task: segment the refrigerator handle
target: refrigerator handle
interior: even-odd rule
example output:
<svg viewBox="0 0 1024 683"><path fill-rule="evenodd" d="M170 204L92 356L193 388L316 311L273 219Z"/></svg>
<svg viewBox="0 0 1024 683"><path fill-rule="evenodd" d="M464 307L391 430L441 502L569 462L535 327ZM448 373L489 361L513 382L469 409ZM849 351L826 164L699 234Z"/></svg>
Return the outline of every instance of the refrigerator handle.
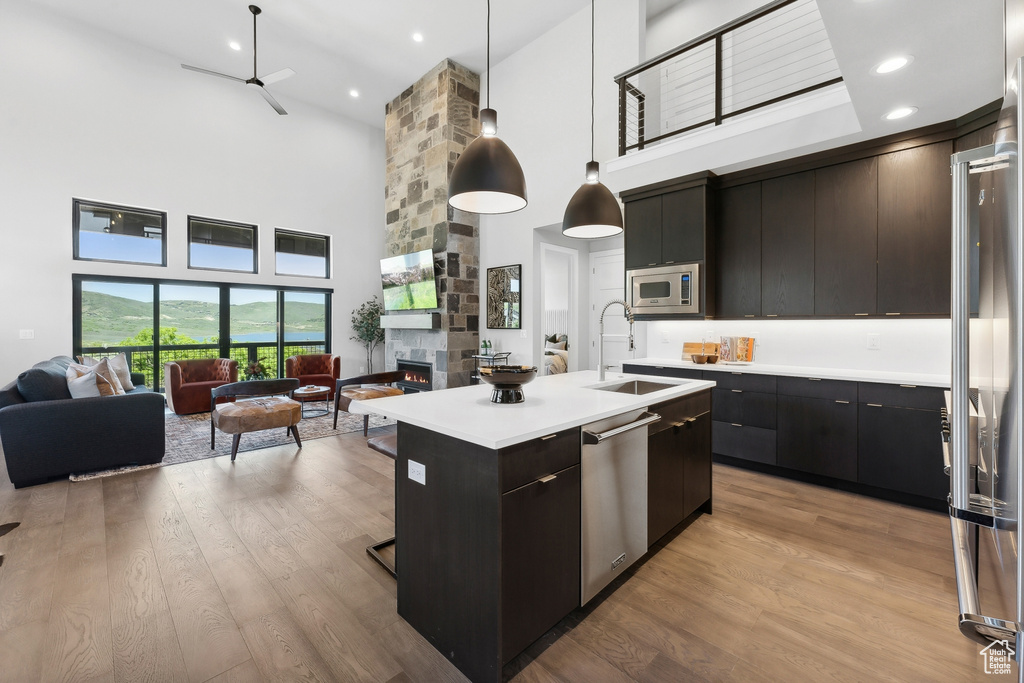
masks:
<svg viewBox="0 0 1024 683"><path fill-rule="evenodd" d="M970 242L968 188L970 162L952 155L952 238L951 295L952 351L951 401L949 414L951 458L950 469L950 505L953 516L959 511L970 511L970 478L968 440L969 360L970 288Z"/></svg>
<svg viewBox="0 0 1024 683"><path fill-rule="evenodd" d="M987 645L996 640L1009 640L1015 642L1020 626L1016 623L980 615L980 610L973 558L970 548L969 522L951 516L951 530L953 541L954 560L959 606L959 629L963 635L981 644Z"/></svg>

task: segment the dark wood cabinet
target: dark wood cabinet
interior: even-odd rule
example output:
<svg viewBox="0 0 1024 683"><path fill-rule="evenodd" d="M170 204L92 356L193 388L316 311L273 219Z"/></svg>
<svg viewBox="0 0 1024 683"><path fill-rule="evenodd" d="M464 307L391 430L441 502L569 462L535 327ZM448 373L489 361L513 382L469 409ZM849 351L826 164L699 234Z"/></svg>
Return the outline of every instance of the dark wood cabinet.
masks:
<svg viewBox="0 0 1024 683"><path fill-rule="evenodd" d="M502 569L501 573L502 625L502 664L519 653L579 604L580 568L580 525L581 493L580 464L555 473L553 479L542 481L536 480L502 495L501 514Z"/></svg>
<svg viewBox="0 0 1024 683"><path fill-rule="evenodd" d="M925 497L939 501L945 500L949 490L949 480L943 470L944 462L940 437L940 415L938 411L863 404L859 408L858 461L858 481L864 484Z"/></svg>
<svg viewBox="0 0 1024 683"><path fill-rule="evenodd" d="M874 314L877 309L876 287L878 170L877 158L871 157L815 170L815 224L814 313L818 316L853 316Z"/></svg>
<svg viewBox="0 0 1024 683"><path fill-rule="evenodd" d="M951 243L949 237L951 202L951 184L949 169L952 141L945 141L883 155L878 158L878 224L877 309L879 314L923 314L950 315Z"/></svg>
<svg viewBox="0 0 1024 683"><path fill-rule="evenodd" d="M777 465L800 471L855 482L858 476L857 463L857 403L845 400L779 395L777 407Z"/></svg>
<svg viewBox="0 0 1024 683"><path fill-rule="evenodd" d="M705 232L708 221L708 189L706 185L670 192L662 195L662 207L661 264L685 263L703 261L705 257Z"/></svg>
<svg viewBox="0 0 1024 683"><path fill-rule="evenodd" d="M713 454L772 465L777 464L777 453L776 449L777 439L776 430L757 427L735 423L713 420L712 425L712 450Z"/></svg>
<svg viewBox="0 0 1024 683"><path fill-rule="evenodd" d="M623 363L623 372L629 373L669 377L684 379L692 379L696 380L705 379L704 373L698 369L645 365L639 364Z"/></svg>
<svg viewBox="0 0 1024 683"><path fill-rule="evenodd" d="M815 218L815 175L813 170L762 181L761 187L761 315L766 316L814 316Z"/></svg>
<svg viewBox="0 0 1024 683"><path fill-rule="evenodd" d="M713 418L719 421L775 430L776 426L776 395L758 392L753 392L736 389L723 389L715 388L713 392Z"/></svg>
<svg viewBox="0 0 1024 683"><path fill-rule="evenodd" d="M756 317L761 315L762 245L762 213L761 182L721 189L717 194L716 229L716 256L718 260L716 295L716 316L726 318Z"/></svg>
<svg viewBox="0 0 1024 683"><path fill-rule="evenodd" d="M709 390L688 396L652 406L650 410L662 416L662 420L649 426L648 451L648 548L696 510L711 501L711 396Z"/></svg>
<svg viewBox="0 0 1024 683"><path fill-rule="evenodd" d="M627 270L657 265L660 264L662 251L662 195L625 202L625 223L624 240L625 266Z"/></svg>

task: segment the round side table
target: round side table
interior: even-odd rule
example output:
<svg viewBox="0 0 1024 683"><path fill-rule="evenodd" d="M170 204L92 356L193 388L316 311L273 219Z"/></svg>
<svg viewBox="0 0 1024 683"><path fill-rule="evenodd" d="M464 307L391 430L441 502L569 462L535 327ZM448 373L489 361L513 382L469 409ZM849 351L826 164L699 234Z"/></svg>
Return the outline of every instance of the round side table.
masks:
<svg viewBox="0 0 1024 683"><path fill-rule="evenodd" d="M292 392L292 399L299 401L302 405L302 417L307 418L318 417L329 414L329 398L330 388L321 386L309 385L300 388ZM306 402L313 402L323 400L325 404L324 408L313 408L307 409Z"/></svg>

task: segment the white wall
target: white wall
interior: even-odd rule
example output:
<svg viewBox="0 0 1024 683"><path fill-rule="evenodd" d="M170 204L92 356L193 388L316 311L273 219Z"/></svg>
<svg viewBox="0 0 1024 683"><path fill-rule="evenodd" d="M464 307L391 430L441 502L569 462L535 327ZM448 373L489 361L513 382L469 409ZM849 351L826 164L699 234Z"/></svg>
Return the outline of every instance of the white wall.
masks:
<svg viewBox="0 0 1024 683"><path fill-rule="evenodd" d="M810 367L946 375L950 373L951 345L950 320L901 320L870 319L866 320L821 320L671 321L639 323L647 327L646 357L681 359L683 342L717 341L722 336L751 336L756 338L754 363ZM867 350L867 334L879 334L880 350Z"/></svg>
<svg viewBox="0 0 1024 683"><path fill-rule="evenodd" d="M657 56L740 17L767 4L767 0L731 0L727 3L720 0L681 0L676 5L649 19L646 25L646 53L644 60Z"/></svg>
<svg viewBox="0 0 1024 683"><path fill-rule="evenodd" d="M333 350L343 356L343 373L365 364L363 348L350 341L350 311L379 290L378 259L383 255L384 132L296 102L282 102L291 115L279 117L256 93L223 80L183 71L174 58L68 21L28 2L7 0L0 4L0 183L3 222L0 237L0 386L36 361L72 351L72 273L323 287L334 287ZM168 215L168 267L160 268L72 260L72 197L166 210ZM186 268L186 218L189 214L260 224L260 274L252 275L191 271ZM329 280L274 276L273 229L277 227L332 235L333 277ZM34 340L19 340L19 329L34 329Z"/></svg>
<svg viewBox="0 0 1024 683"><path fill-rule="evenodd" d="M591 12L588 6L491 69L491 106L498 111L499 135L517 155L526 176L529 205L517 213L481 218L481 273L488 267L522 263L524 283L537 281L533 229L561 222L566 204L584 179L585 163L590 160L590 34ZM641 61L642 5L641 0L598 0L596 20L596 136L595 155L601 163L617 155L617 90L613 77ZM481 330L481 336L495 340L498 348L513 352L514 362L537 363L534 340L541 332L535 328L539 317L524 309L523 330ZM528 294L524 305L535 311L540 301L536 294Z"/></svg>

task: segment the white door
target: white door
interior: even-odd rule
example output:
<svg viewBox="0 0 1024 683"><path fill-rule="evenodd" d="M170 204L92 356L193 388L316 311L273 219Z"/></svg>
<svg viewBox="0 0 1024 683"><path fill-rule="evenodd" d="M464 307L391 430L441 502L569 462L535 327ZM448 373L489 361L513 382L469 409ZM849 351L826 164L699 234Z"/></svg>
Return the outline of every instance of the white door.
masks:
<svg viewBox="0 0 1024 683"><path fill-rule="evenodd" d="M591 347L589 369L597 369L599 320L603 308L609 301L625 299L625 282L624 253L622 249L617 249L591 253L590 263L591 269L590 331ZM621 305L616 304L608 308L604 320L604 331L606 335L620 335L618 336L606 336L604 340L604 363L607 369L620 372L622 361L632 357L628 344L629 325Z"/></svg>

